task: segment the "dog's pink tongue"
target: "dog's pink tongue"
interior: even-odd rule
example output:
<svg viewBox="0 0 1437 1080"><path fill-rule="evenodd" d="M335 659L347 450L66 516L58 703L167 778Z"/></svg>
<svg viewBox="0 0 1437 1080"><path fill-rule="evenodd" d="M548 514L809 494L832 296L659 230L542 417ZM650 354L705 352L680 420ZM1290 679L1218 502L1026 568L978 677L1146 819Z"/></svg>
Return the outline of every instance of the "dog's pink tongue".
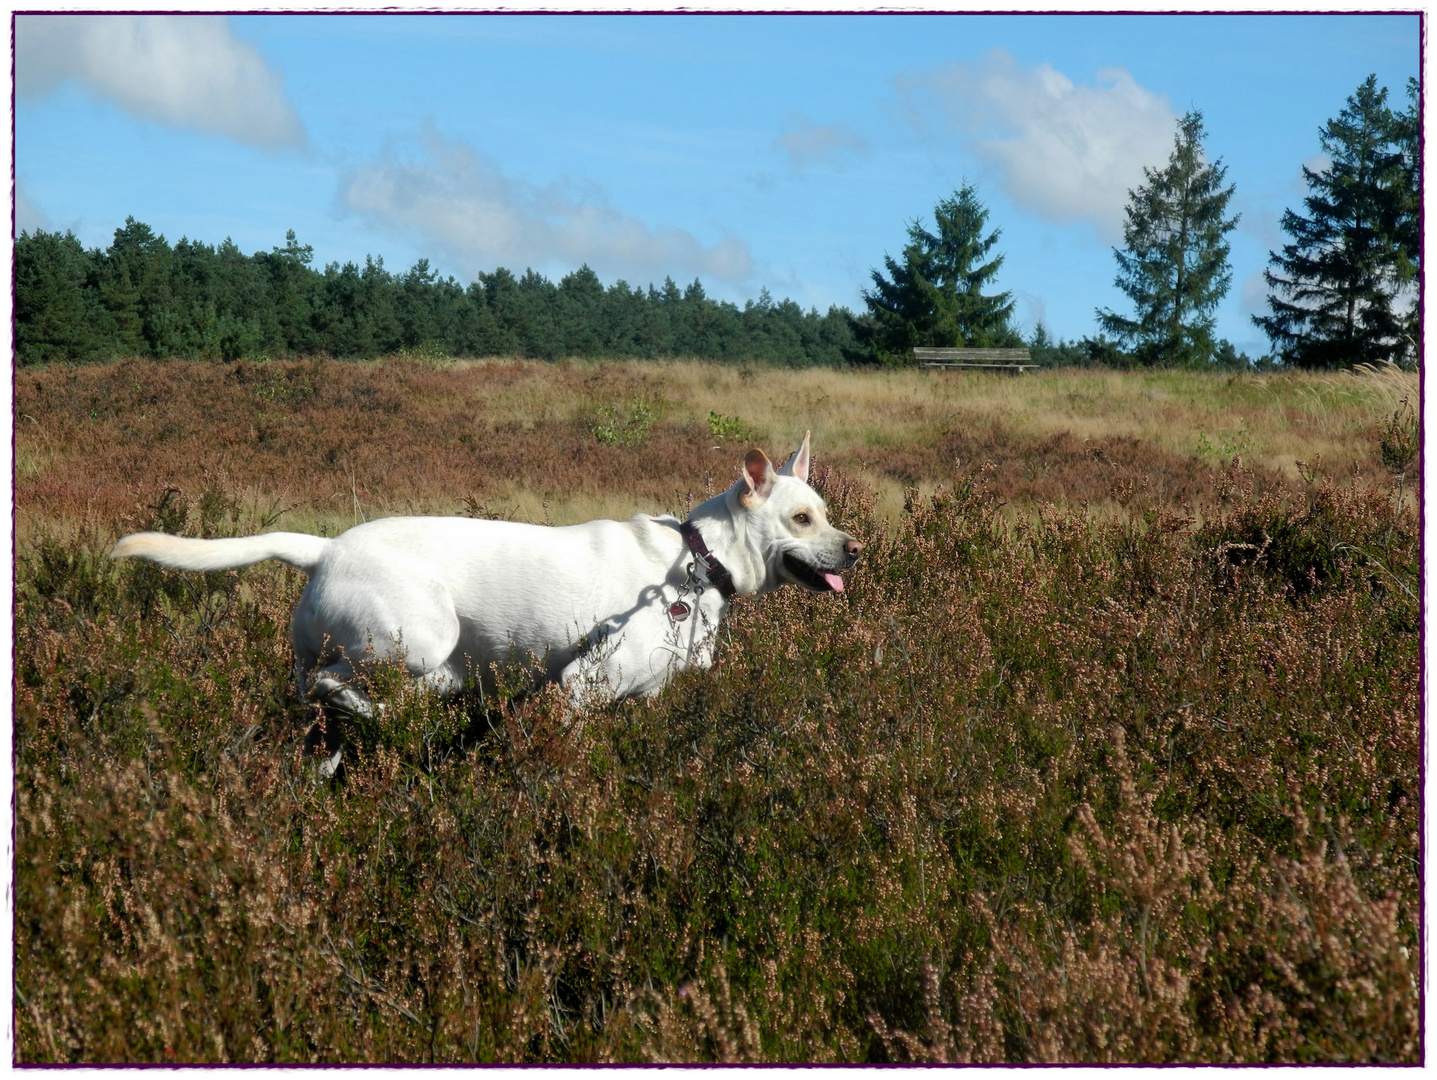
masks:
<svg viewBox="0 0 1437 1080"><path fill-rule="evenodd" d="M822 572L822 576L825 581L834 592L844 591L844 583L842 579L839 575L828 572Z"/></svg>

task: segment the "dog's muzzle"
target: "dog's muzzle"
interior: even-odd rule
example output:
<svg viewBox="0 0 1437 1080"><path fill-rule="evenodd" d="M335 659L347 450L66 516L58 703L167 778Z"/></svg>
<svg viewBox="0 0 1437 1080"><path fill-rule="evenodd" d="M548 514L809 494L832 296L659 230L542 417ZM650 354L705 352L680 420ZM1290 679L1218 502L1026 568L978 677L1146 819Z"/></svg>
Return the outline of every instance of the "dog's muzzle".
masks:
<svg viewBox="0 0 1437 1080"><path fill-rule="evenodd" d="M844 558L841 565L826 567L809 562L792 549L783 553L782 560L783 568L794 581L810 590L818 592L839 592L844 590L845 585L838 571L848 569L855 565L863 544L851 537L845 537L843 548Z"/></svg>

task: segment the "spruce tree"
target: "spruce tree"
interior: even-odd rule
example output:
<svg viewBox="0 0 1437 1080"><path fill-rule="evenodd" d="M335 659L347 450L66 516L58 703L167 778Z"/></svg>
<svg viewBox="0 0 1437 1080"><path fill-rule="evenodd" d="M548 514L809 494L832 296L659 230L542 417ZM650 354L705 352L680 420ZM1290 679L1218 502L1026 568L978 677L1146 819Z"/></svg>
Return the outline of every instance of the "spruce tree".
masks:
<svg viewBox="0 0 1437 1080"><path fill-rule="evenodd" d="M1014 304L1009 292L988 295L983 292L1002 266L1003 255L988 257L1002 234L998 228L984 236L988 213L973 185L965 182L957 192L934 206L935 232L930 232L916 220L910 223L901 262L885 255L886 274L875 268L871 273L874 288L862 292L868 311L853 323L854 336L864 349L854 358L892 364L911 364L913 346L960 347L997 347L1022 345L1010 322Z"/></svg>
<svg viewBox="0 0 1437 1080"><path fill-rule="evenodd" d="M1293 239L1278 252L1270 253L1270 268L1263 273L1269 288L1269 315L1254 317L1286 364L1320 368L1405 359L1410 349L1399 297L1415 278L1417 264L1416 199L1420 164L1416 142L1414 101L1411 138L1387 106L1387 93L1371 74L1348 100L1340 115L1319 129L1320 146L1332 163L1320 172L1302 167L1310 192L1304 199L1307 216L1286 210L1280 228Z"/></svg>
<svg viewBox="0 0 1437 1080"><path fill-rule="evenodd" d="M132 216L126 218L124 226L115 231L113 242L97 261L97 294L113 328L112 351L122 356L157 355L169 300L169 281L172 252L163 235L156 235L148 224L136 221Z"/></svg>
<svg viewBox="0 0 1437 1080"><path fill-rule="evenodd" d="M286 243L283 248L276 246L267 254L257 254L256 259L267 271L268 285L283 347L287 351L294 354L303 354L315 351L317 344L313 328L315 279L309 268L313 258L312 245L299 245L294 229L286 231Z"/></svg>
<svg viewBox="0 0 1437 1080"><path fill-rule="evenodd" d="M1420 336L1420 305L1417 294L1421 268L1421 129L1419 107L1419 86L1415 78L1410 78L1407 85L1408 106L1405 111L1394 116L1393 141L1398 158L1393 202L1394 216L1391 232L1396 248L1396 273L1399 297L1408 304L1404 324L1405 345L1414 357Z"/></svg>
<svg viewBox="0 0 1437 1080"><path fill-rule="evenodd" d="M1124 229L1124 249L1113 249L1119 268L1115 283L1132 301L1136 310L1132 319L1100 308L1096 314L1103 330L1117 336L1142 364L1190 364L1210 362L1214 354L1214 310L1231 285L1227 235L1237 224L1238 216L1224 217L1235 187L1223 187L1226 170L1221 161L1207 162L1202 145L1205 132L1200 111L1193 110L1180 119L1170 160L1163 170L1144 168L1145 184L1129 192Z"/></svg>

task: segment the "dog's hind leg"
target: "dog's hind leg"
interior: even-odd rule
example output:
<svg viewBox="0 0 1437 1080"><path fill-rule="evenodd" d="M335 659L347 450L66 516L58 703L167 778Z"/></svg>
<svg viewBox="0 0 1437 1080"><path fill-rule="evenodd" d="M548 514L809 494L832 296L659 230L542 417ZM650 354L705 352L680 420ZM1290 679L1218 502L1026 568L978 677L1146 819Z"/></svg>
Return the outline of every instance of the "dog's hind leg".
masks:
<svg viewBox="0 0 1437 1080"><path fill-rule="evenodd" d="M314 671L307 694L310 699L349 715L362 719L371 719L375 713L375 707L368 697L351 683L353 672L347 662L339 662Z"/></svg>
<svg viewBox="0 0 1437 1080"><path fill-rule="evenodd" d="M327 779L336 776L343 759L343 741L334 726L321 719L313 723L305 735L303 742L303 757L314 761L316 771L321 778Z"/></svg>
<svg viewBox="0 0 1437 1080"><path fill-rule="evenodd" d="M296 659L296 688L301 700L309 700L324 707L327 712L365 720L373 717L375 708L367 696L350 683L355 673L347 660L339 660L321 668L308 670L303 659ZM318 775L325 779L336 777L344 759L344 741L335 719L332 715L328 720L322 717L311 725L304 739L303 753L306 758L314 759Z"/></svg>
<svg viewBox="0 0 1437 1080"><path fill-rule="evenodd" d="M373 718L375 710L369 698L349 683L354 673L347 661L341 661L315 671L307 677L303 661L296 661L296 685L302 700L308 699L340 714L361 719ZM313 724L305 736L304 756L317 759L318 776L326 779L334 777L342 764L344 753L344 741L335 726L321 719Z"/></svg>
<svg viewBox="0 0 1437 1080"><path fill-rule="evenodd" d="M328 575L312 577L295 611L292 628L293 647L298 658L297 686L303 697L332 711L362 722L373 720L384 707L373 703L356 678L372 664L402 662L411 677L443 694L458 688L462 680L452 677L449 661L458 643L461 627L448 591L439 581L419 579L384 560L372 560L359 567L350 567L350 578ZM321 763L321 773L338 768L343 749L335 749L333 758Z"/></svg>
<svg viewBox="0 0 1437 1080"><path fill-rule="evenodd" d="M447 697L457 692L463 687L464 681L462 674L456 671L451 663L442 663L435 667L415 672L417 683L442 697Z"/></svg>

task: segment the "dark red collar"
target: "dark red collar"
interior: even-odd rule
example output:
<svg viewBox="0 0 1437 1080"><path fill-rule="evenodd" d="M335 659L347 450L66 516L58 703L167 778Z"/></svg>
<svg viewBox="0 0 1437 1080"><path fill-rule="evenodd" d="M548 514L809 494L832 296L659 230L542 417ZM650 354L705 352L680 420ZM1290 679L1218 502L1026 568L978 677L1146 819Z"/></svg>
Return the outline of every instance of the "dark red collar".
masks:
<svg viewBox="0 0 1437 1080"><path fill-rule="evenodd" d="M688 521L684 521L678 528L690 550L701 564L710 584L717 589L722 597L726 600L734 596L737 591L730 572L709 550L697 528Z"/></svg>

